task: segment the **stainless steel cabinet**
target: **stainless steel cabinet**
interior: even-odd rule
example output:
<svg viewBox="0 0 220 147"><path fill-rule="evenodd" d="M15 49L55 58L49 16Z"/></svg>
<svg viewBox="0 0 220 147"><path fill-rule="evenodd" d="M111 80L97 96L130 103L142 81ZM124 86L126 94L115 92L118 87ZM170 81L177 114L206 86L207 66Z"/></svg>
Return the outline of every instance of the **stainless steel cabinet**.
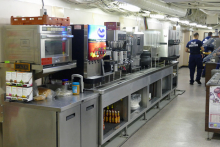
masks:
<svg viewBox="0 0 220 147"><path fill-rule="evenodd" d="M81 106L81 142L81 147L98 147L98 99L96 98L87 102L82 103Z"/></svg>
<svg viewBox="0 0 220 147"><path fill-rule="evenodd" d="M80 105L77 106L72 108L58 114L58 147L80 147Z"/></svg>
<svg viewBox="0 0 220 147"><path fill-rule="evenodd" d="M57 137L56 130L56 112L52 111L47 111L36 109L22 107L16 106L5 105L4 108L4 112L3 133L3 146L6 147L56 147L56 135Z"/></svg>

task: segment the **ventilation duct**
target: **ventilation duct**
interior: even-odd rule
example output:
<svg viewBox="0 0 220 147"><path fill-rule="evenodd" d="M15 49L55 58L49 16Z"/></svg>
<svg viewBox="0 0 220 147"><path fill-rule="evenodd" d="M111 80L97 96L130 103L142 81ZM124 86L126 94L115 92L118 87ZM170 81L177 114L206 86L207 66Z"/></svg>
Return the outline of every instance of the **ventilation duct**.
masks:
<svg viewBox="0 0 220 147"><path fill-rule="evenodd" d="M97 0L69 0L70 2L81 3L91 3L99 1Z"/></svg>
<svg viewBox="0 0 220 147"><path fill-rule="evenodd" d="M119 0L117 1L125 2L130 4L135 5L143 9L145 9L156 12L161 13L162 13L175 16L184 17L185 17L187 10L188 9L183 9L178 7L167 4L156 0L151 0L153 1L149 0Z"/></svg>

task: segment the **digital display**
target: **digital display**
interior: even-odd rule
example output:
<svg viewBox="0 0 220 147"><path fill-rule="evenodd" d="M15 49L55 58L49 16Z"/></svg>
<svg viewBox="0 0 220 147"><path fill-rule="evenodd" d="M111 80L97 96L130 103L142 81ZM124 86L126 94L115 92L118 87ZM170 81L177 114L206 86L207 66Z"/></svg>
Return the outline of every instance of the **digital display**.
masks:
<svg viewBox="0 0 220 147"><path fill-rule="evenodd" d="M14 63L14 69L17 71L30 71L30 64L28 63Z"/></svg>
<svg viewBox="0 0 220 147"><path fill-rule="evenodd" d="M106 54L106 26L98 25L89 25L88 30L88 59L91 61L95 60L99 60L103 58Z"/></svg>

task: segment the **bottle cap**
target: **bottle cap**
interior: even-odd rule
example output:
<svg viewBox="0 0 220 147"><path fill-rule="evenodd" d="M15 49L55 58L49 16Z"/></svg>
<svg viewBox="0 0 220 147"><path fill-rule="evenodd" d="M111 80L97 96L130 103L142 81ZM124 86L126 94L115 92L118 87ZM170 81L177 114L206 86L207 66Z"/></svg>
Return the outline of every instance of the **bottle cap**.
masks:
<svg viewBox="0 0 220 147"><path fill-rule="evenodd" d="M80 85L80 83L78 82L74 82L71 84L76 85Z"/></svg>

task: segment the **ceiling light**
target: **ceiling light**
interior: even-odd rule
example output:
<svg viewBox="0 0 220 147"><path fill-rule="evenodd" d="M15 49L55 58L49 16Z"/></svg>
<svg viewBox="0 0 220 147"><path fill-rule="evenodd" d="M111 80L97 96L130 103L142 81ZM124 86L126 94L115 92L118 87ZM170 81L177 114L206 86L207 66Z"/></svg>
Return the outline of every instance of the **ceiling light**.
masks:
<svg viewBox="0 0 220 147"><path fill-rule="evenodd" d="M203 26L199 24L197 25L195 26L197 27L201 27Z"/></svg>
<svg viewBox="0 0 220 147"><path fill-rule="evenodd" d="M145 13L143 14L141 15L145 17L146 17L150 15Z"/></svg>
<svg viewBox="0 0 220 147"><path fill-rule="evenodd" d="M214 29L212 27L208 27L208 29Z"/></svg>
<svg viewBox="0 0 220 147"><path fill-rule="evenodd" d="M134 12L138 12L142 9L138 7L127 3L122 3L124 4L120 4L119 7L120 8L130 11Z"/></svg>
<svg viewBox="0 0 220 147"><path fill-rule="evenodd" d="M196 23L191 23L188 25L192 26L196 26L198 24Z"/></svg>
<svg viewBox="0 0 220 147"><path fill-rule="evenodd" d="M160 19L164 19L166 17L164 15L154 14L150 14L150 17L153 18Z"/></svg>
<svg viewBox="0 0 220 147"><path fill-rule="evenodd" d="M81 10L79 8L75 8L75 10Z"/></svg>
<svg viewBox="0 0 220 147"><path fill-rule="evenodd" d="M189 24L189 21L183 20L178 21L183 24Z"/></svg>
<svg viewBox="0 0 220 147"><path fill-rule="evenodd" d="M200 26L203 28L207 28L207 26L205 25Z"/></svg>
<svg viewBox="0 0 220 147"><path fill-rule="evenodd" d="M174 21L179 21L179 18L168 18L169 20Z"/></svg>
<svg viewBox="0 0 220 147"><path fill-rule="evenodd" d="M142 11L148 14L152 13L149 11L148 11Z"/></svg>

